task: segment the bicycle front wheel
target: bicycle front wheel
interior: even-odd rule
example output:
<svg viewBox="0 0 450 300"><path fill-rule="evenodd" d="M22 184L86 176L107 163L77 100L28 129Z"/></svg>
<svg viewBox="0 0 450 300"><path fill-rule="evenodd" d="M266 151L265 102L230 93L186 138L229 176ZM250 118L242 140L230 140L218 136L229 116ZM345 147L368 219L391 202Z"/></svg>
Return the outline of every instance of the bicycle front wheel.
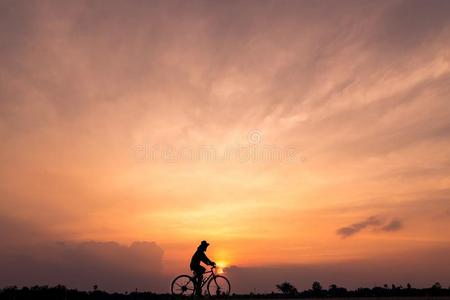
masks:
<svg viewBox="0 0 450 300"><path fill-rule="evenodd" d="M229 280L225 277L221 275L217 275L212 278L209 281L207 285L207 290L209 295L212 296L227 296L230 294L231 286Z"/></svg>
<svg viewBox="0 0 450 300"><path fill-rule="evenodd" d="M180 275L174 279L171 285L171 289L172 295L181 296L192 296L194 292L195 288L195 284L192 277L187 275Z"/></svg>

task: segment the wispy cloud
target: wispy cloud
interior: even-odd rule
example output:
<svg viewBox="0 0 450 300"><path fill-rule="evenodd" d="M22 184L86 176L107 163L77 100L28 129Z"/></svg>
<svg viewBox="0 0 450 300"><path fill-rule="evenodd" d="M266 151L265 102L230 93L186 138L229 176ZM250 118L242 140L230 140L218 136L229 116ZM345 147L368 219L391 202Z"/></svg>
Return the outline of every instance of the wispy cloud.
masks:
<svg viewBox="0 0 450 300"><path fill-rule="evenodd" d="M341 228L337 230L337 234L340 235L344 237L348 237L353 235L370 226L374 226L382 224L381 223L381 221L377 218L378 217L372 216L361 222L354 223L348 226L344 227Z"/></svg>
<svg viewBox="0 0 450 300"><path fill-rule="evenodd" d="M128 242L134 240L154 240L161 244L174 242L189 245L194 240L208 238L228 244L235 263L260 263L303 260L312 256L320 260L370 254L384 248L384 244L361 243L357 249L350 243L336 243L342 237L353 237L365 232L389 235L395 231L424 241L442 240L441 230L450 228L444 212L448 207L450 132L450 110L448 105L450 81L450 1L344 1L142 1L18 1L0 1L0 61L0 137L4 143L0 150L0 213L33 221L32 229L23 228L20 222L0 222L0 233L4 232L11 243L23 236L36 240L60 239ZM305 164L246 163L242 164L182 160L168 164L157 160L138 163L130 150L139 145L168 145L172 149L197 149L211 145L220 153L229 146L240 146L254 128L263 132L261 145L293 146L308 158ZM274 256L271 245L284 245L288 239L290 248L285 255ZM389 248L410 247L405 240L384 239ZM166 247L164 264L175 256L176 248ZM309 245L322 245L322 240L343 248L321 247L308 250ZM319 214L331 207L337 207L341 211ZM190 257L187 246L179 257ZM342 210L346 220L337 223ZM46 234L34 233L39 226Z"/></svg>
<svg viewBox="0 0 450 300"><path fill-rule="evenodd" d="M337 234L344 238L346 238L354 235L365 229L369 228L378 229L383 231L387 231L387 232L400 230L403 226L401 221L398 219L394 219L386 223L382 218L375 216L371 216L366 219L360 222L354 223L348 226L342 227L337 230Z"/></svg>
<svg viewBox="0 0 450 300"><path fill-rule="evenodd" d="M387 224L382 227L381 230L390 232L391 231L397 231L403 228L403 223L398 219L394 219Z"/></svg>

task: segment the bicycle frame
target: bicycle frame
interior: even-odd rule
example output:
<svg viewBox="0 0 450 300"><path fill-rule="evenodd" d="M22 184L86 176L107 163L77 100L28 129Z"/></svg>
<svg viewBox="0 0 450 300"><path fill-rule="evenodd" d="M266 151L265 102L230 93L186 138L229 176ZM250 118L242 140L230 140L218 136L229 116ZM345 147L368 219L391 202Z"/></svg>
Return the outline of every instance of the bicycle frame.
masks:
<svg viewBox="0 0 450 300"><path fill-rule="evenodd" d="M201 283L201 287L203 288L206 283L212 278L215 278L216 275L214 271L215 267L211 267L210 270L205 272L204 275L209 274L206 278L204 277ZM196 282L195 280L194 282Z"/></svg>

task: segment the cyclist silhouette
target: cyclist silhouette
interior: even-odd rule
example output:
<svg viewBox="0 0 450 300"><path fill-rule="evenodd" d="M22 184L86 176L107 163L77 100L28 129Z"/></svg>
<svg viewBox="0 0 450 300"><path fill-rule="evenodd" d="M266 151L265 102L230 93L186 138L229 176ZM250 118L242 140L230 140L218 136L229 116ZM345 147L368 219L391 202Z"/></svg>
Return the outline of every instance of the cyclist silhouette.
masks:
<svg viewBox="0 0 450 300"><path fill-rule="evenodd" d="M201 284L203 279L203 275L206 269L200 264L202 262L206 264L211 266L215 266L215 262L211 261L206 255L205 253L209 245L206 241L202 241L198 247L196 251L192 257L190 265L190 268L194 273L196 280L196 294L197 296L201 296Z"/></svg>

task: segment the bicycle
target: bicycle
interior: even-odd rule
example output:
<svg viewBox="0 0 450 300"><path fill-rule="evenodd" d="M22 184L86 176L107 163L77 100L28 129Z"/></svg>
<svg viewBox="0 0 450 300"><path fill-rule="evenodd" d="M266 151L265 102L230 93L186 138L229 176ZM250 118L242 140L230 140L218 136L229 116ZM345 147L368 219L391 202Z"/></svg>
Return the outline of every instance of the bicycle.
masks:
<svg viewBox="0 0 450 300"><path fill-rule="evenodd" d="M225 297L230 294L231 286L229 281L226 277L222 275L218 275L214 272L215 266L211 266L210 271L205 271L204 275L209 274L208 276L204 276L201 285L202 290L205 285L209 296L220 296ZM192 276L188 275L180 275L172 281L171 287L171 291L173 296L192 296L195 294L196 282L196 278Z"/></svg>

